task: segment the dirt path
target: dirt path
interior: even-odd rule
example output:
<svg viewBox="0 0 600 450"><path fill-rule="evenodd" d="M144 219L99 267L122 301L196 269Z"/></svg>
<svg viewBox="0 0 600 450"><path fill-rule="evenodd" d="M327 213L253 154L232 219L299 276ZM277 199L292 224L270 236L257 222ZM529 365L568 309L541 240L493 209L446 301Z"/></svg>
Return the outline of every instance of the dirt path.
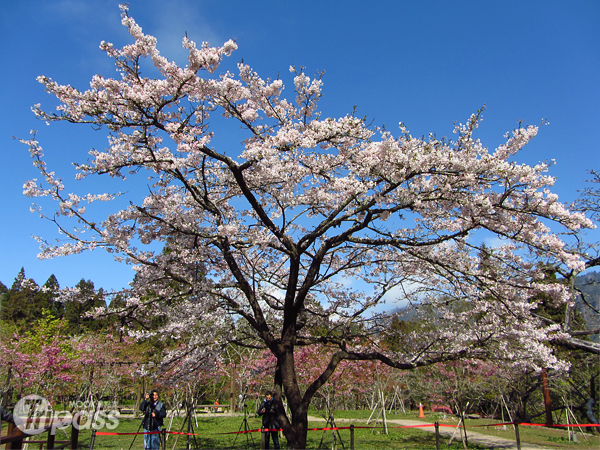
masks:
<svg viewBox="0 0 600 450"><path fill-rule="evenodd" d="M486 447L490 450L517 450L517 445L515 440L506 439L499 437L488 435L473 431L467 427L467 432L468 442ZM406 420L388 419L387 421L389 426L406 426L423 425L423 422L415 420ZM454 432L454 428L446 427L440 427L439 429L441 440L441 446L443 449ZM525 444L521 443L521 450L543 450L543 447L531 444ZM342 423L355 422L355 420L347 419L336 419L336 423ZM321 421L325 422L325 419L314 417L308 417L309 421ZM434 427L423 427L422 430L429 432L435 432ZM458 431L455 436L455 441L460 442L461 439Z"/></svg>

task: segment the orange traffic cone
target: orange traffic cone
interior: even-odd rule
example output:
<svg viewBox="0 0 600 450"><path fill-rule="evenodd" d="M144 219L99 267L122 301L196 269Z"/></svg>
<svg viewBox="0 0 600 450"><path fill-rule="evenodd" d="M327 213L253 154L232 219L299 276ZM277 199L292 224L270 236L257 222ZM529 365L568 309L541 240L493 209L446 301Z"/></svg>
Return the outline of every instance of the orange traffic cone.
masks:
<svg viewBox="0 0 600 450"><path fill-rule="evenodd" d="M418 418L425 418L425 415L423 409L423 405L421 404L419 404L419 411Z"/></svg>

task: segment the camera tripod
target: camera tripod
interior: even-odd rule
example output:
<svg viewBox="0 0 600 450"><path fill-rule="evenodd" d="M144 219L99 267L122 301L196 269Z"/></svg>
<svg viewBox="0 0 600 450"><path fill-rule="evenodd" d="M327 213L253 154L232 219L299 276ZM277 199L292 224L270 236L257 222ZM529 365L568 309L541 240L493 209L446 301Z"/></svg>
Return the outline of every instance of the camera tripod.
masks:
<svg viewBox="0 0 600 450"><path fill-rule="evenodd" d="M249 429L247 418L247 406L245 402L248 388L247 386L241 399L244 416L233 444L233 448L235 448L235 444L239 436L243 430L246 435L246 448L254 448L254 441L251 433L248 433ZM252 442L252 447L249 447L251 440Z"/></svg>
<svg viewBox="0 0 600 450"><path fill-rule="evenodd" d="M144 412L144 415L136 433L135 434L133 439L130 445L129 450L131 450L132 447L137 437L137 436L142 428L145 419L151 417L151 408L147 405ZM153 417L152 420L156 420Z"/></svg>
<svg viewBox="0 0 600 450"><path fill-rule="evenodd" d="M186 415L184 420L179 431L181 434L187 422L187 449L195 448L199 448L193 424L193 419L195 411L195 406L193 401L187 401L187 399L185 403L186 407ZM174 449L180 436L178 435L173 446ZM192 448L192 437L194 442L194 446Z"/></svg>

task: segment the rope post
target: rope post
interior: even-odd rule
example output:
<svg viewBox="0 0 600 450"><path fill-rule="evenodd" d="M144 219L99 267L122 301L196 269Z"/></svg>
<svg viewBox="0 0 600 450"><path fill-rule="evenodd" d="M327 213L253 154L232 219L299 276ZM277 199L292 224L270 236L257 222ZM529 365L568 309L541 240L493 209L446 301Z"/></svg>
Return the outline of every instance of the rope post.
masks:
<svg viewBox="0 0 600 450"><path fill-rule="evenodd" d="M94 429L92 429L92 435L90 439L90 445L89 450L93 450L95 443L96 434L96 430Z"/></svg>
<svg viewBox="0 0 600 450"><path fill-rule="evenodd" d="M435 421L437 422L434 422L435 432L436 446L436 450L440 450L440 441L439 426L439 422Z"/></svg>
<svg viewBox="0 0 600 450"><path fill-rule="evenodd" d="M51 427L48 431L47 448L49 450L54 450L55 443L56 431L54 427L52 421L51 423Z"/></svg>
<svg viewBox="0 0 600 450"><path fill-rule="evenodd" d="M162 428L164 429L160 430L161 434L160 436L161 442L161 446L162 450L166 450L166 429Z"/></svg>
<svg viewBox="0 0 600 450"><path fill-rule="evenodd" d="M71 427L70 450L78 450L79 448L78 442L79 436L79 428L81 417L78 413L76 416L77 417L72 419L71 426Z"/></svg>
<svg viewBox="0 0 600 450"><path fill-rule="evenodd" d="M23 445L23 440L25 437L22 430L14 425L13 423L9 423L7 435L11 435L16 434L21 437L21 438L12 442L8 442L6 445L6 449L13 450L17 450L22 449Z"/></svg>
<svg viewBox="0 0 600 450"><path fill-rule="evenodd" d="M266 447L266 435L264 427L262 428L261 429L261 450L264 450Z"/></svg>
<svg viewBox="0 0 600 450"><path fill-rule="evenodd" d="M550 428L553 424L553 422L549 384L547 374L547 369L543 367L542 372L542 382L544 402L545 412L545 426ZM567 415L568 418L568 412Z"/></svg>
<svg viewBox="0 0 600 450"><path fill-rule="evenodd" d="M351 424L350 427L350 450L354 450L354 424Z"/></svg>
<svg viewBox="0 0 600 450"><path fill-rule="evenodd" d="M513 424L514 426L516 438L517 448L519 450L521 450L521 446L519 430L519 426L518 422L515 421Z"/></svg>

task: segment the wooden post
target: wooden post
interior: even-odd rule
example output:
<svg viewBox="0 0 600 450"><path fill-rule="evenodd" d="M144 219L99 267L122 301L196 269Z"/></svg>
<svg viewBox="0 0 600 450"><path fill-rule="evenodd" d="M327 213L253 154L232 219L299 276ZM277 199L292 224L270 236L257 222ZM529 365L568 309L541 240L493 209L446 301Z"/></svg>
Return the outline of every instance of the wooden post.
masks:
<svg viewBox="0 0 600 450"><path fill-rule="evenodd" d="M54 450L55 442L55 429L52 422L51 421L50 428L48 431L47 448L49 450Z"/></svg>
<svg viewBox="0 0 600 450"><path fill-rule="evenodd" d="M551 404L551 400L550 396L548 379L547 374L547 369L543 367L542 372L542 381L544 401L545 413L545 427L553 427L553 422Z"/></svg>
<svg viewBox="0 0 600 450"><path fill-rule="evenodd" d="M517 448L519 450L521 450L520 434L519 433L518 422L515 421L513 424L514 426L516 438Z"/></svg>
<svg viewBox="0 0 600 450"><path fill-rule="evenodd" d="M142 393L138 392L136 402L133 406L134 412L134 417L144 417L144 412L139 411L139 407L142 401L145 400L145 395L147 391L148 387L146 385L146 377L142 375L142 381L141 392Z"/></svg>
<svg viewBox="0 0 600 450"><path fill-rule="evenodd" d="M230 396L230 413L232 416L235 411L236 393L237 391L236 386L237 388L236 377L236 370L235 365L232 365L231 372Z"/></svg>
<svg viewBox="0 0 600 450"><path fill-rule="evenodd" d="M22 436L21 438L11 442L8 442L6 446L6 450L17 450L22 449L23 445L23 439L24 437L23 432L20 428L16 427L11 423L9 423L7 434L12 436L13 434Z"/></svg>
<svg viewBox="0 0 600 450"><path fill-rule="evenodd" d="M439 423L436 421L435 423L434 421L436 440L436 450L440 450L440 440L439 427Z"/></svg>
<svg viewBox="0 0 600 450"><path fill-rule="evenodd" d="M78 442L79 432L80 416L78 413L76 416L76 420L72 420L71 427L71 429L70 450L78 450L79 448Z"/></svg>
<svg viewBox="0 0 600 450"><path fill-rule="evenodd" d="M354 450L354 424L351 424L350 427L350 450Z"/></svg>
<svg viewBox="0 0 600 450"><path fill-rule="evenodd" d="M385 434L389 436L387 421L386 412L385 395L384 397L383 389L380 389L380 393L382 409L383 422L384 426Z"/></svg>

